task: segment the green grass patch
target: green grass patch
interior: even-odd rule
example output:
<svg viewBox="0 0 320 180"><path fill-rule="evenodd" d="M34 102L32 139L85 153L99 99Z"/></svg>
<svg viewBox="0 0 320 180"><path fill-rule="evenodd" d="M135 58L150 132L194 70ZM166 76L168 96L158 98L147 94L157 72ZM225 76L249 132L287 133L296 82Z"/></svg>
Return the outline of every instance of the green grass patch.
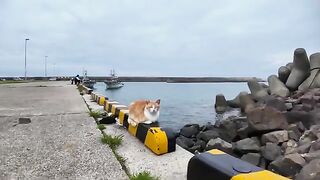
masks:
<svg viewBox="0 0 320 180"><path fill-rule="evenodd" d="M78 89L80 93L84 91L85 88L81 85L78 85L77 88Z"/></svg>
<svg viewBox="0 0 320 180"><path fill-rule="evenodd" d="M130 180L157 180L161 179L159 177L155 177L150 174L150 172L146 171L144 171L137 174L132 174L134 175L130 176Z"/></svg>
<svg viewBox="0 0 320 180"><path fill-rule="evenodd" d="M102 115L103 114L99 111L89 111L89 113L88 111L89 115L95 119L100 118Z"/></svg>
<svg viewBox="0 0 320 180"><path fill-rule="evenodd" d="M98 129L102 131L103 130L107 128L102 124L98 124L97 127Z"/></svg>
<svg viewBox="0 0 320 180"><path fill-rule="evenodd" d="M115 151L116 148L121 145L121 144L123 140L123 135L111 136L112 135L103 134L103 137L101 137L101 142L105 144L108 144L111 149Z"/></svg>
<svg viewBox="0 0 320 180"><path fill-rule="evenodd" d="M29 81L17 80L8 80L4 81L0 81L0 84L7 84L20 83L26 83Z"/></svg>

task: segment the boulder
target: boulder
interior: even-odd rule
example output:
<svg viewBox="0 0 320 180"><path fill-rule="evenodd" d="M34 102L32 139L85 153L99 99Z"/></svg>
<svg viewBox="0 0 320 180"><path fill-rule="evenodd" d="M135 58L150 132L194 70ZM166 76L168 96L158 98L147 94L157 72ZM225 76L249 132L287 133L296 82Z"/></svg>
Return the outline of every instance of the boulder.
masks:
<svg viewBox="0 0 320 180"><path fill-rule="evenodd" d="M247 113L247 118L250 129L251 128L255 131L267 132L269 131L281 129L286 129L288 126L287 120L285 116L279 111L273 108L269 107L265 106L267 107L259 107L255 108Z"/></svg>
<svg viewBox="0 0 320 180"><path fill-rule="evenodd" d="M232 144L229 143L219 138L214 138L216 139L211 139L207 144L205 149L206 151L214 149L218 149L225 152L230 154L231 152L232 154Z"/></svg>
<svg viewBox="0 0 320 180"><path fill-rule="evenodd" d="M226 111L228 107L228 106L227 102L223 94L217 94L216 97L215 105L215 109L217 113L222 113Z"/></svg>
<svg viewBox="0 0 320 180"><path fill-rule="evenodd" d="M284 66L281 66L278 70L278 75L279 79L281 82L286 83L287 80L289 76L291 71L288 67Z"/></svg>
<svg viewBox="0 0 320 180"><path fill-rule="evenodd" d="M286 85L290 90L297 90L299 86L310 74L310 64L307 55L306 51L302 48L299 48L295 50L294 55L293 64L293 68L287 80Z"/></svg>
<svg viewBox="0 0 320 180"><path fill-rule="evenodd" d="M307 132L306 130L300 138L298 142L299 146L303 145L304 144L308 144L310 143L311 145L311 142L316 140L318 139L316 135L310 130L307 130Z"/></svg>
<svg viewBox="0 0 320 180"><path fill-rule="evenodd" d="M311 144L310 151L308 152L312 152L319 151L320 149L320 139L316 139L318 140L312 142Z"/></svg>
<svg viewBox="0 0 320 180"><path fill-rule="evenodd" d="M211 130L215 129L215 127L212 123L211 125L211 122L207 122L205 125L201 126L200 130L203 131Z"/></svg>
<svg viewBox="0 0 320 180"><path fill-rule="evenodd" d="M180 136L176 138L176 143L180 146L185 149L189 149L190 147L194 146L195 142L190 139L183 136Z"/></svg>
<svg viewBox="0 0 320 180"><path fill-rule="evenodd" d="M301 122L302 123L304 127L310 128L311 125L315 124L315 119L317 118L313 116L315 116L315 113L302 111L290 110L292 111L286 112L284 114L286 118L288 123L297 123Z"/></svg>
<svg viewBox="0 0 320 180"><path fill-rule="evenodd" d="M298 141L302 135L302 133L301 133L297 124L290 124L288 127L288 133L289 139L294 139L292 140Z"/></svg>
<svg viewBox="0 0 320 180"><path fill-rule="evenodd" d="M288 111L292 110L293 106L293 104L291 103L285 103L285 104L287 111Z"/></svg>
<svg viewBox="0 0 320 180"><path fill-rule="evenodd" d="M298 153L294 153L294 154L285 155L284 157L281 157L270 163L268 169L275 172L287 177L293 177L298 173L299 173L302 168L305 164L306 163L304 159Z"/></svg>
<svg viewBox="0 0 320 180"><path fill-rule="evenodd" d="M288 133L288 131L284 130L278 130L280 131L275 131L267 133L263 135L262 134L261 140L262 144L264 144L268 142L275 143L275 144L279 144L281 143L289 140Z"/></svg>
<svg viewBox="0 0 320 180"><path fill-rule="evenodd" d="M195 146L200 145L201 149L200 148L200 152L203 152L204 151L206 146L206 142L202 140L198 139L197 140L194 145Z"/></svg>
<svg viewBox="0 0 320 180"><path fill-rule="evenodd" d="M258 138L256 137L251 137L253 138L248 138L237 141L234 145L235 145L234 148L237 151L242 153L255 152L259 152L260 150L260 143Z"/></svg>
<svg viewBox="0 0 320 180"><path fill-rule="evenodd" d="M200 129L199 125L197 124L189 124L185 125L182 129L181 127L180 134L181 135L188 138L194 137L199 133Z"/></svg>
<svg viewBox="0 0 320 180"><path fill-rule="evenodd" d="M320 70L320 53L315 53L310 56L310 70L311 68L310 76L297 88L300 90L306 90L310 88L320 87L320 82L319 80L320 76L318 75Z"/></svg>
<svg viewBox="0 0 320 180"><path fill-rule="evenodd" d="M291 72L294 66L295 65L291 62L289 63L287 63L286 66L290 71Z"/></svg>
<svg viewBox="0 0 320 180"><path fill-rule="evenodd" d="M315 159L320 159L320 150L316 151L303 154L300 155L307 161L305 162L309 162Z"/></svg>
<svg viewBox="0 0 320 180"><path fill-rule="evenodd" d="M271 93L271 95L275 95L283 97L286 97L290 95L290 91L289 90L282 81L280 81L276 75L272 75L268 77L269 88Z"/></svg>
<svg viewBox="0 0 320 180"><path fill-rule="evenodd" d="M217 130L215 129L211 129L213 130L209 130L202 132L201 132L197 135L197 139L200 139L206 142L207 142L211 139L213 139L219 137L219 134Z"/></svg>
<svg viewBox="0 0 320 180"><path fill-rule="evenodd" d="M219 128L220 131L219 132L221 138L226 141L230 142L235 140L237 136L237 131L238 129L243 127L247 125L246 118L236 117L230 117L225 120L221 121Z"/></svg>
<svg viewBox="0 0 320 180"><path fill-rule="evenodd" d="M235 108L240 108L240 96L244 95L248 95L248 93L243 91L244 92L240 92L234 99L230 100L227 101L228 106Z"/></svg>
<svg viewBox="0 0 320 180"><path fill-rule="evenodd" d="M297 142L294 141L294 140L290 140L288 141L283 143L281 147L284 152L285 156L287 154L291 154L296 152L297 151L296 149L298 146Z"/></svg>
<svg viewBox="0 0 320 180"><path fill-rule="evenodd" d="M319 180L320 178L320 159L317 159L313 160L302 168L301 172L297 175L295 179L300 180Z"/></svg>
<svg viewBox="0 0 320 180"><path fill-rule="evenodd" d="M284 100L278 98L272 97L274 96L269 96L269 98L265 99L265 102L266 106L274 108L280 111L287 111L287 108L285 104Z"/></svg>
<svg viewBox="0 0 320 180"><path fill-rule="evenodd" d="M262 87L262 85L257 81L258 80L254 78L250 80L247 83L251 93L254 99L258 100L268 95L268 93L266 89Z"/></svg>
<svg viewBox="0 0 320 180"><path fill-rule="evenodd" d="M260 162L261 156L259 153L249 153L247 154L246 154L241 157L241 160L243 160L247 162L256 166L258 166Z"/></svg>
<svg viewBox="0 0 320 180"><path fill-rule="evenodd" d="M187 149L189 152L193 153L197 152L201 152L201 145L195 145Z"/></svg>
<svg viewBox="0 0 320 180"><path fill-rule="evenodd" d="M246 112L246 113L253 109L255 107L255 103L254 100L253 100L251 95L247 94L241 94L239 98L240 100L240 107L242 112Z"/></svg>
<svg viewBox="0 0 320 180"><path fill-rule="evenodd" d="M270 161L274 161L277 157L281 156L281 149L278 145L274 143L269 143L268 141L265 146L261 147L262 156L266 159Z"/></svg>

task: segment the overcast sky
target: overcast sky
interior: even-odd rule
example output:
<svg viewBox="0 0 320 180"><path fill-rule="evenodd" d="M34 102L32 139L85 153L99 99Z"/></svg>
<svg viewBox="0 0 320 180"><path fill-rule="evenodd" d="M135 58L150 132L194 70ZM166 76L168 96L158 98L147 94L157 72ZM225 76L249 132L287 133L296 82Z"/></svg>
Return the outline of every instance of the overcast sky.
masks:
<svg viewBox="0 0 320 180"><path fill-rule="evenodd" d="M255 76L265 78L269 75L277 72L278 67L292 61L293 52L295 48L304 47L309 55L320 51L320 0L254 0L250 1L204 0L199 1L193 0L0 0L0 76L24 76L24 48L25 38L29 38L27 46L27 70L29 76L44 76L44 56L48 55L48 75L70 75L81 74L83 69L88 70L88 75L107 75L113 67L119 75L184 76Z"/></svg>

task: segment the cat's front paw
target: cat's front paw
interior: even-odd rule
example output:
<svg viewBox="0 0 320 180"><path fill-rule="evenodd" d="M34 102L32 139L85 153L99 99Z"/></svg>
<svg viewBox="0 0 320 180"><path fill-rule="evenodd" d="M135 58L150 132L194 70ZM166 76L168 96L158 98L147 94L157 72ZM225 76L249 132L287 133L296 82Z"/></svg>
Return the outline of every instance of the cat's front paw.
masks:
<svg viewBox="0 0 320 180"><path fill-rule="evenodd" d="M137 123L129 118L128 119L128 123L132 126L134 127L137 126Z"/></svg>

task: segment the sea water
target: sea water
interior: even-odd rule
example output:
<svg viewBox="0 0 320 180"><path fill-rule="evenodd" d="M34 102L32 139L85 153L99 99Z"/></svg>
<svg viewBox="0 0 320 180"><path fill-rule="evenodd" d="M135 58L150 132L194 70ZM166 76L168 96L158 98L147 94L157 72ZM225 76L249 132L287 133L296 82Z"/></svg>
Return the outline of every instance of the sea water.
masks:
<svg viewBox="0 0 320 180"><path fill-rule="evenodd" d="M215 121L230 115L236 115L240 112L237 110L231 111L222 115L215 112L214 103L215 105L215 96L218 94L224 94L227 99L232 99L242 91L248 91L247 83L176 83L154 82L125 82L123 88L117 89L107 90L106 85L102 82L97 82L94 87L96 91L112 100L118 101L120 104L127 105L136 100L143 99L150 99L152 100L161 99L161 105L159 121L161 127L169 127L176 130L189 123L196 123L202 125L208 122L215 123Z"/></svg>

